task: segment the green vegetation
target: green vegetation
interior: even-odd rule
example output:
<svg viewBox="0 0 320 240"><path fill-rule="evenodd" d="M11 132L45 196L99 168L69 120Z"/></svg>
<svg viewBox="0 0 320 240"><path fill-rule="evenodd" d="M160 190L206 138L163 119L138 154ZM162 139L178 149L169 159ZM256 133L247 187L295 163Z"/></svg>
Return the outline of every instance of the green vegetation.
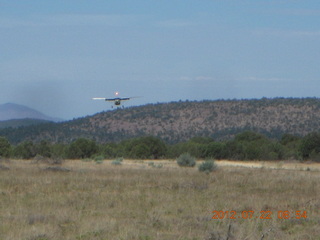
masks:
<svg viewBox="0 0 320 240"><path fill-rule="evenodd" d="M310 133L302 139L300 147L300 150L303 158L305 159L309 159L317 161L320 161L320 133Z"/></svg>
<svg viewBox="0 0 320 240"><path fill-rule="evenodd" d="M213 160L208 160L204 161L204 162L200 164L198 168L200 172L204 172L209 173L215 170L217 166L215 164Z"/></svg>
<svg viewBox="0 0 320 240"><path fill-rule="evenodd" d="M147 137L142 137L124 141L124 149L127 154L125 155L130 158L147 159L158 159L165 156L166 154L167 148L164 142L159 139L155 137L149 136L145 136Z"/></svg>
<svg viewBox="0 0 320 240"><path fill-rule="evenodd" d="M38 143L30 141L26 141L16 145L11 145L5 137L0 137L0 157L5 158L28 159L32 159L39 155L44 158L77 159L90 159L102 162L105 159L127 158L132 159L174 159L187 158L181 162L188 162L187 166L193 162L189 158L204 159L211 159L250 160L259 160L263 161L274 160L308 160L320 162L320 133L317 132L311 133L303 137L287 134L283 135L280 140L272 139L260 133L250 131L246 131L236 135L233 139L222 141L214 141L214 139L206 137L200 137L192 138L187 141L174 144L167 144L159 138L151 136L140 137L122 141L118 143L107 143L101 144L91 139L81 138L75 140L69 144L55 143L51 143L47 141L42 141Z"/></svg>
<svg viewBox="0 0 320 240"><path fill-rule="evenodd" d="M176 159L178 165L182 167L194 167L196 165L196 161L195 157L192 156L188 153L184 153L180 155L177 159L177 161Z"/></svg>
<svg viewBox="0 0 320 240"><path fill-rule="evenodd" d="M66 150L66 154L67 158L74 159L80 159L89 158L91 157L98 152L98 147L95 141L83 138L80 138L76 140L69 145Z"/></svg>
<svg viewBox="0 0 320 240"><path fill-rule="evenodd" d="M123 158L118 158L114 160L112 162L113 165L122 165Z"/></svg>
<svg viewBox="0 0 320 240"><path fill-rule="evenodd" d="M22 126L26 126L35 125L46 123L51 123L50 121L37 119L12 119L14 120L10 120L0 121L0 129L7 128L17 128Z"/></svg>
<svg viewBox="0 0 320 240"><path fill-rule="evenodd" d="M263 99L239 100L192 101L151 104L141 106L102 112L95 115L58 123L44 123L28 126L0 128L0 136L6 137L10 143L16 145L26 141L31 141L38 143L44 140L53 143L60 143L69 144L80 137L94 140L100 144L108 142L118 143L122 141L145 136L155 136L170 144L175 144L187 141L196 136L206 137L220 141L230 140L238 134L248 130L261 133L270 138L279 139L286 133L302 136L320 129L320 98L276 98L272 99L264 98ZM145 150L146 146L142 143L132 150L132 155L143 158L147 158L150 156L140 156ZM214 146L214 151L220 151L222 146ZM194 143L203 144L205 142L198 142L196 138Z"/></svg>
<svg viewBox="0 0 320 240"><path fill-rule="evenodd" d="M156 168L162 168L163 166L163 164L159 163L161 164L156 164L153 162L149 162L148 165L149 167Z"/></svg>
<svg viewBox="0 0 320 240"><path fill-rule="evenodd" d="M9 157L11 153L11 146L9 142L6 138L2 137L0 137L0 157Z"/></svg>

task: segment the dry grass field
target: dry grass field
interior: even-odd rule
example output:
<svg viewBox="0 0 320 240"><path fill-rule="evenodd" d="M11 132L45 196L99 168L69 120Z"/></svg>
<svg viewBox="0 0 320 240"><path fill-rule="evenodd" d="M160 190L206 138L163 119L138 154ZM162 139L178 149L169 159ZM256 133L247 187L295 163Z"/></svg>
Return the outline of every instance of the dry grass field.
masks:
<svg viewBox="0 0 320 240"><path fill-rule="evenodd" d="M154 161L155 165L162 163L162 168L156 168L147 161L125 160L121 166L112 165L110 160L98 164L93 161L68 160L57 166L29 161L10 160L0 164L0 240L7 240L96 240L100 239L125 240L168 240L173 239L192 240L273 239L320 239L320 170L318 165L300 165L296 163L257 163L238 166L233 162L224 161L218 162L218 170L209 174L199 172L197 168L181 168L173 161ZM212 211L224 211L225 215L217 215Z"/></svg>

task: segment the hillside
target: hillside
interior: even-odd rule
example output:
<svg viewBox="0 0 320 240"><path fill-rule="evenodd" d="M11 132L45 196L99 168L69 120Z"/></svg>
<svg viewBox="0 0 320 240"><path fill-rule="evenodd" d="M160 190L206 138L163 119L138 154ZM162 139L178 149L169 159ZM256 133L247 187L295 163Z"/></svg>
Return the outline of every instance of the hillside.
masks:
<svg viewBox="0 0 320 240"><path fill-rule="evenodd" d="M25 140L31 140L35 141L46 140L54 142L70 142L79 137L85 137L93 139L99 142L118 141L129 138L146 135L158 136L167 142L176 142L183 141L195 136L205 136L212 137L216 140L230 138L235 134L245 130L253 130L258 131L272 137L278 137L285 133L289 133L299 135L305 135L310 132L317 131L320 129L320 99L314 98L303 98L305 99L291 98L287 99L283 98L270 99L265 98L258 100L226 100L191 102L178 102L151 104L99 113L95 115L66 122L58 123L42 124L38 126L23 127L16 129L4 129L0 131L0 135L6 136L13 143L18 143Z"/></svg>
<svg viewBox="0 0 320 240"><path fill-rule="evenodd" d="M8 127L15 128L23 126L37 125L40 124L49 122L46 120L36 119L31 119L28 118L24 119L14 119L10 120L0 121L0 129L5 128L10 128Z"/></svg>
<svg viewBox="0 0 320 240"><path fill-rule="evenodd" d="M23 105L16 104L12 103L8 103L4 104L0 104L0 121L6 121L14 119L14 120L19 119L34 119L50 121L55 121L53 122L61 121L61 119L50 117L38 111Z"/></svg>

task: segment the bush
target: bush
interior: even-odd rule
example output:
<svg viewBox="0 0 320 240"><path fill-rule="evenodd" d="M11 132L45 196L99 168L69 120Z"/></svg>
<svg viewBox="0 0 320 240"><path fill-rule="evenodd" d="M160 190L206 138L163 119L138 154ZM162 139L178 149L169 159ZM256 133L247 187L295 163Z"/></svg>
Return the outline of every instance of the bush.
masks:
<svg viewBox="0 0 320 240"><path fill-rule="evenodd" d="M122 165L123 158L118 158L114 160L110 163L113 165Z"/></svg>
<svg viewBox="0 0 320 240"><path fill-rule="evenodd" d="M303 159L314 159L316 155L320 154L320 133L318 132L314 132L307 135L303 138L301 143L300 146L300 151L302 155Z"/></svg>
<svg viewBox="0 0 320 240"><path fill-rule="evenodd" d="M22 143L15 147L14 152L14 156L19 158L26 159L30 159L35 157L36 155L35 145L31 141L27 141Z"/></svg>
<svg viewBox="0 0 320 240"><path fill-rule="evenodd" d="M201 164L200 164L198 168L200 172L206 172L208 173L214 171L216 168L217 167L213 160L208 160L206 161Z"/></svg>
<svg viewBox="0 0 320 240"><path fill-rule="evenodd" d="M177 161L176 159L178 165L182 167L194 167L196 165L196 161L195 158L188 153L184 153L180 155L177 159Z"/></svg>
<svg viewBox="0 0 320 240"><path fill-rule="evenodd" d="M145 136L147 137L142 137L124 141L121 143L124 147L125 151L127 157L133 158L144 159L158 159L163 157L166 156L167 151L167 147L165 143L161 140L155 137L149 136Z"/></svg>
<svg viewBox="0 0 320 240"><path fill-rule="evenodd" d="M103 163L104 159L105 159L103 155L98 155L94 157L94 159L95 163L99 164Z"/></svg>
<svg viewBox="0 0 320 240"><path fill-rule="evenodd" d="M70 144L67 150L67 154L68 158L72 159L76 159L80 158L81 159L90 158L95 154L98 152L98 146L95 141L89 139L83 138L79 138Z"/></svg>
<svg viewBox="0 0 320 240"><path fill-rule="evenodd" d="M9 142L6 138L2 137L0 137L0 157L9 157L11 153L11 146Z"/></svg>
<svg viewBox="0 0 320 240"><path fill-rule="evenodd" d="M153 162L149 162L148 165L149 166L153 168L161 168L164 166L160 163L161 164L156 164Z"/></svg>

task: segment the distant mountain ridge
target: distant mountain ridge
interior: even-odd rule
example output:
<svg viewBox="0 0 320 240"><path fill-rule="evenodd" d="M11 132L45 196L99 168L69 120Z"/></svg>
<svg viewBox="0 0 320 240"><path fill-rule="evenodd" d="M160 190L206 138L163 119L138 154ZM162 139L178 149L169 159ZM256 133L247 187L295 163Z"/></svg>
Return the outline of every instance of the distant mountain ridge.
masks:
<svg viewBox="0 0 320 240"><path fill-rule="evenodd" d="M28 140L38 142L42 140L69 143L80 137L90 138L99 142L115 142L135 137L150 135L158 137L169 143L184 141L196 136L212 137L216 140L232 138L235 134L248 130L256 131L271 137L277 138L286 133L303 136L311 132L320 131L320 98L277 98L273 99L263 98L264 99L241 100L189 101L184 101L167 103L149 104L143 106L131 107L98 113L94 115L65 122L44 124L16 129L6 129L0 130L0 136L6 136L13 144Z"/></svg>
<svg viewBox="0 0 320 240"><path fill-rule="evenodd" d="M51 121L44 120L38 119L31 119L27 118L25 119L14 119L10 120L0 121L0 129L5 128L16 128L24 126L36 125L46 123L50 123Z"/></svg>
<svg viewBox="0 0 320 240"><path fill-rule="evenodd" d="M11 103L0 104L0 121L4 121L22 119L34 119L41 120L57 122L62 120L61 119L50 117L38 111L23 105L22 105Z"/></svg>

